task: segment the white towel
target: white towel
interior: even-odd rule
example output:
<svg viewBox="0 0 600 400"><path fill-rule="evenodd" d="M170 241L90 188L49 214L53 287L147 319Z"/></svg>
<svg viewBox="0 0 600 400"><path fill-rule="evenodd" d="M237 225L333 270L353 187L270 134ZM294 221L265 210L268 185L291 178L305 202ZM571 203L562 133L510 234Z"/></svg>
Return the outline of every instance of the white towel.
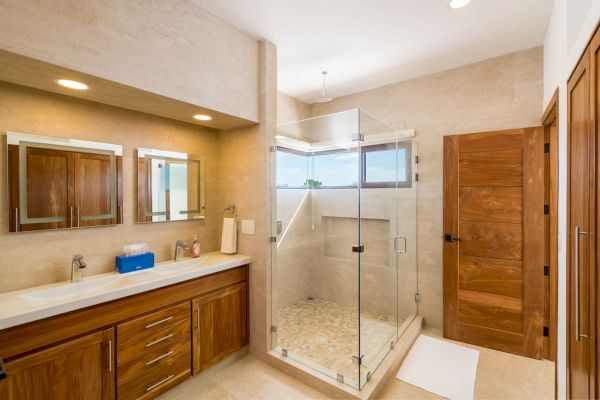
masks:
<svg viewBox="0 0 600 400"><path fill-rule="evenodd" d="M236 247L237 245L237 235L236 218L224 218L223 224L223 228L221 244L221 252L227 254L235 254L237 251Z"/></svg>

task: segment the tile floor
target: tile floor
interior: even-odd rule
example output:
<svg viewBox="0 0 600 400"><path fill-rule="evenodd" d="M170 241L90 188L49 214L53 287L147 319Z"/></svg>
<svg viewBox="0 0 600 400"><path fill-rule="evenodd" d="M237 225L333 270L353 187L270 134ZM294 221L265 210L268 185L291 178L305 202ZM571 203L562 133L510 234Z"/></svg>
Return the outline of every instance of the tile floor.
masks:
<svg viewBox="0 0 600 400"><path fill-rule="evenodd" d="M185 399L190 400L273 400L328 399L328 397L251 356L247 356L228 364L218 365L187 381L160 397L161 400ZM541 361L474 346L468 346L478 349L480 353L475 392L475 399L550 399L554 397L554 363L547 361ZM440 397L393 378L385 387L378 398L382 400L401 399L439 399ZM439 336L439 331L425 330L425 334Z"/></svg>
<svg viewBox="0 0 600 400"><path fill-rule="evenodd" d="M352 357L358 353L358 313L356 307L349 307L319 298L306 298L287 306L279 312L277 320L277 347L288 350L288 357L319 369L323 373L335 378L340 374L344 376L348 385L357 387L358 375L358 368L352 361ZM363 379L366 379L366 373L375 368L388 352L389 344L395 336L397 331L395 322L388 319L383 316L368 312L361 312L361 341L363 360Z"/></svg>

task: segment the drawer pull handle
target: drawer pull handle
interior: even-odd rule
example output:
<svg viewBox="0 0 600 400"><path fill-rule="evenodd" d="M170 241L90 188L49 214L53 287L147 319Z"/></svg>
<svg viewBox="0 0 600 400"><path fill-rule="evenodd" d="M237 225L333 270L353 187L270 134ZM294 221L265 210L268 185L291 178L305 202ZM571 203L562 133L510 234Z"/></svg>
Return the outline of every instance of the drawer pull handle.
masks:
<svg viewBox="0 0 600 400"><path fill-rule="evenodd" d="M173 319L173 316L171 316L166 318L152 323L145 326L146 329L148 329L161 324L170 320Z"/></svg>
<svg viewBox="0 0 600 400"><path fill-rule="evenodd" d="M151 342L146 344L146 348L150 347L154 345L170 338L174 336L174 334L172 333L169 334L163 337Z"/></svg>
<svg viewBox="0 0 600 400"><path fill-rule="evenodd" d="M146 391L148 392L165 383L175 377L173 376L175 375L171 374L160 381L154 384L150 385L146 387Z"/></svg>
<svg viewBox="0 0 600 400"><path fill-rule="evenodd" d="M146 365L149 366L160 360L173 354L174 353L172 350L152 360L146 362Z"/></svg>

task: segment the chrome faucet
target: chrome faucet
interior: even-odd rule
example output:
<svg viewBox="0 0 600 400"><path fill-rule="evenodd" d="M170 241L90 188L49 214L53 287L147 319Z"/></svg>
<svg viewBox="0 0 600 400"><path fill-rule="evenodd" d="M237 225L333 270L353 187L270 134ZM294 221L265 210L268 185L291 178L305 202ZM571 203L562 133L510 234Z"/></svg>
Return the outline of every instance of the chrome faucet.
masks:
<svg viewBox="0 0 600 400"><path fill-rule="evenodd" d="M181 240L177 240L175 245L174 260L176 263L179 259L179 250L180 248L186 251L189 249L187 242Z"/></svg>
<svg viewBox="0 0 600 400"><path fill-rule="evenodd" d="M81 269L85 268L87 265L85 261L83 260L83 256L81 255L74 255L72 259L71 282L79 282L82 280L81 273Z"/></svg>

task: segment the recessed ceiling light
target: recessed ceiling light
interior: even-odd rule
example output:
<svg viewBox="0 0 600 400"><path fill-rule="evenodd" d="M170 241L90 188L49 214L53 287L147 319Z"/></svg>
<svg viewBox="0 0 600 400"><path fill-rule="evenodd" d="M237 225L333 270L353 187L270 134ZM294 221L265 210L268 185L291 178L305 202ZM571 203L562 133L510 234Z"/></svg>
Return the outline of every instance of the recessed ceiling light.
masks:
<svg viewBox="0 0 600 400"><path fill-rule="evenodd" d="M472 0L450 0L448 4L448 7L452 9L457 9L462 8L470 4Z"/></svg>
<svg viewBox="0 0 600 400"><path fill-rule="evenodd" d="M202 114L201 114L194 115L194 119L202 121L207 121L212 120L212 117L207 115Z"/></svg>
<svg viewBox="0 0 600 400"><path fill-rule="evenodd" d="M85 84L77 81L65 79L60 79L56 82L60 85L71 89L80 90L87 90L89 86Z"/></svg>

